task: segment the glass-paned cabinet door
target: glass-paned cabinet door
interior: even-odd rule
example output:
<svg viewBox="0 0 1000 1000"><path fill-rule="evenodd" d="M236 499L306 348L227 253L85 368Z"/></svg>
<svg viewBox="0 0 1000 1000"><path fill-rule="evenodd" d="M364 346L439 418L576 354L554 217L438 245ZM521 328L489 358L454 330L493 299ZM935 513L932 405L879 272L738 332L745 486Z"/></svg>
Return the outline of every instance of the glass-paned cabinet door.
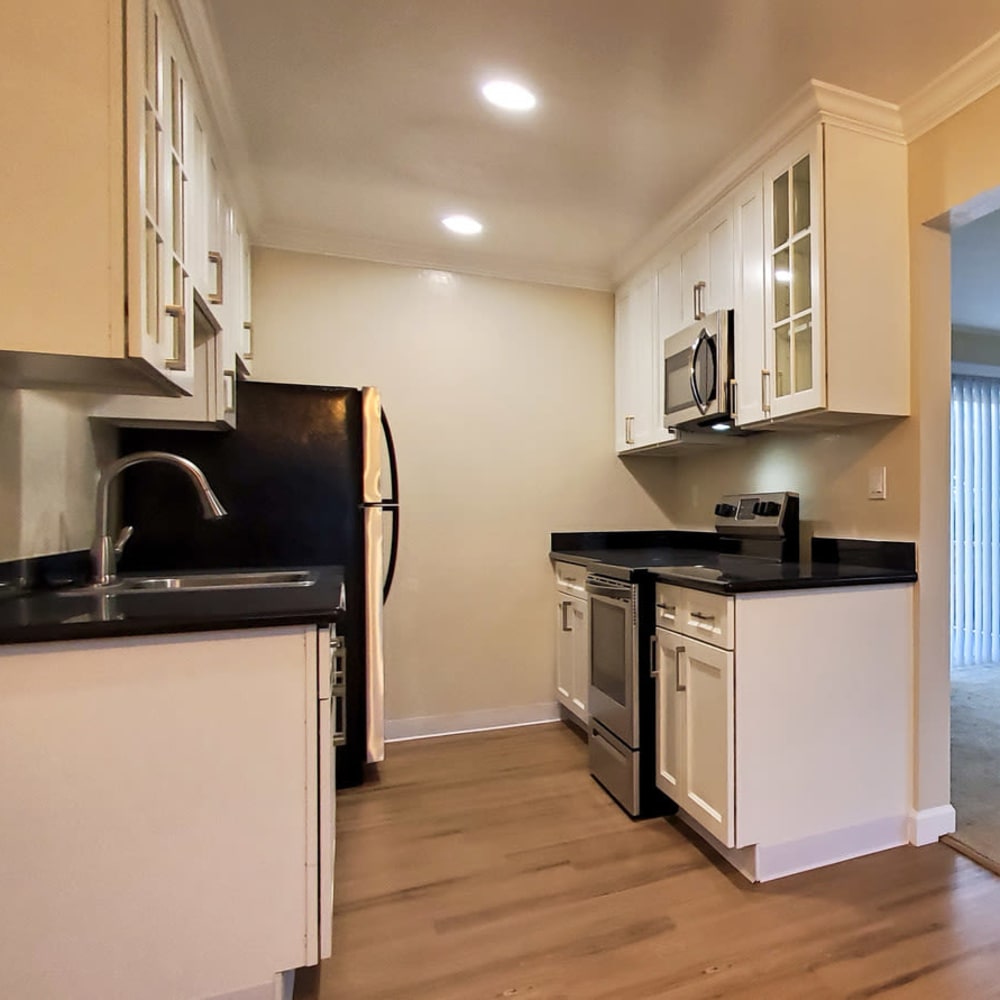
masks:
<svg viewBox="0 0 1000 1000"><path fill-rule="evenodd" d="M824 405L823 352L820 301L822 218L821 131L817 126L771 161L765 175L765 189L767 337L766 366L762 376L772 416L814 409Z"/></svg>
<svg viewBox="0 0 1000 1000"><path fill-rule="evenodd" d="M128 354L143 358L184 393L193 387L193 304L187 254L189 219L189 79L184 46L169 9L155 0L127 4L127 106L130 122L128 151L130 256Z"/></svg>

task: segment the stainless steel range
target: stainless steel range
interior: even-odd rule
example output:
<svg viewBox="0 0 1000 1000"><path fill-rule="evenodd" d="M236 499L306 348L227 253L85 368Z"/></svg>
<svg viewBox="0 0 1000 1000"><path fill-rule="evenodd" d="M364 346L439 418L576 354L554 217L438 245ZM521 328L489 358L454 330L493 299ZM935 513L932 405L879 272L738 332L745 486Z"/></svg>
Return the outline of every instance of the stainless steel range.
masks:
<svg viewBox="0 0 1000 1000"><path fill-rule="evenodd" d="M595 564L585 580L590 606L591 679L589 697L591 720L588 743L591 773L632 817L673 810L672 803L655 788L655 735L654 702L650 659L655 629L653 610L654 570L697 583L719 585L748 576L763 563L795 563L799 546L798 495L791 493L758 493L724 496L715 508L716 539L707 536L704 552L663 550L644 552L645 565L629 559L628 565Z"/></svg>
<svg viewBox="0 0 1000 1000"><path fill-rule="evenodd" d="M632 816L639 813L639 641L638 586L626 580L619 580L596 573L587 575L586 586L590 604L591 640L591 682L589 696L591 719L589 750L591 772Z"/></svg>

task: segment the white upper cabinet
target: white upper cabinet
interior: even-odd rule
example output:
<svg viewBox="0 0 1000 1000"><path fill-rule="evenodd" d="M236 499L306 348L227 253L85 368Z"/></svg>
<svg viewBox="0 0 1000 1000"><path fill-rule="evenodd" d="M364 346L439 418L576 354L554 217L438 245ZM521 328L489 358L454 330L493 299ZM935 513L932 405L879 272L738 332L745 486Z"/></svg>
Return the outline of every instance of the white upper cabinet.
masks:
<svg viewBox="0 0 1000 1000"><path fill-rule="evenodd" d="M616 426L616 449L621 452L653 445L654 431L656 370L653 365L652 347L654 336L656 293L655 275L646 275L619 297L616 306L615 353L616 371L615 394Z"/></svg>
<svg viewBox="0 0 1000 1000"><path fill-rule="evenodd" d="M682 321L678 329L693 323L702 316L719 310L732 308L734 303L734 251L732 213L728 201L716 207L688 233L682 241L680 257ZM662 330L666 337L677 330Z"/></svg>
<svg viewBox="0 0 1000 1000"><path fill-rule="evenodd" d="M212 145L192 63L170 0L106 0L88 6L85 16L68 0L41 5L22 5L6 20L0 48L4 61L4 100L0 102L0 133L5 139L5 185L10 209L0 230L0 291L5 301L5 320L0 339L4 383L21 386L62 384L109 392L178 396L195 393L195 296L223 276L209 272L208 207L203 166Z"/></svg>
<svg viewBox="0 0 1000 1000"><path fill-rule="evenodd" d="M824 313L822 307L821 261L823 241L822 212L822 128L818 127L809 130L765 164L765 332L764 407L771 417L818 409L826 404L826 387L824 376Z"/></svg>
<svg viewBox="0 0 1000 1000"><path fill-rule="evenodd" d="M873 416L904 416L910 413L909 366L909 314L906 147L893 138L825 122L804 131L766 162L763 169L764 221L765 358L761 376L763 399L759 413L749 409L740 422L749 424L762 412L766 420L794 416L807 422L842 423ZM738 385L747 386L756 378L752 365L757 347L749 345L741 352Z"/></svg>
<svg viewBox="0 0 1000 1000"><path fill-rule="evenodd" d="M128 171L127 238L129 281L128 355L143 358L186 393L192 392L194 380L194 314L190 228L194 152L191 82L193 78L180 34L167 6L148 0L144 7L129 8L126 19L127 42L126 128L128 163L136 165L136 170Z"/></svg>
<svg viewBox="0 0 1000 1000"><path fill-rule="evenodd" d="M766 419L769 415L764 408L766 397L763 383L766 377L765 338L763 184L761 173L756 172L737 189L734 199L736 258L736 293L734 313L734 359L735 385L734 406L736 423L742 425L757 423Z"/></svg>

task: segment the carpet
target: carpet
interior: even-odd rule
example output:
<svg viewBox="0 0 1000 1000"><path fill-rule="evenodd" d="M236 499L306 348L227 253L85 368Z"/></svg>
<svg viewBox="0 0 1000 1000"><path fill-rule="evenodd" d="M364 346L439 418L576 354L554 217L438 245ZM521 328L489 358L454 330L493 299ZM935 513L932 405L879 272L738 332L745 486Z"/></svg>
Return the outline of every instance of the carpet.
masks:
<svg viewBox="0 0 1000 1000"><path fill-rule="evenodd" d="M1000 862L1000 663L954 668L951 674L951 751L952 803L956 810L957 820L955 839L995 862Z"/></svg>

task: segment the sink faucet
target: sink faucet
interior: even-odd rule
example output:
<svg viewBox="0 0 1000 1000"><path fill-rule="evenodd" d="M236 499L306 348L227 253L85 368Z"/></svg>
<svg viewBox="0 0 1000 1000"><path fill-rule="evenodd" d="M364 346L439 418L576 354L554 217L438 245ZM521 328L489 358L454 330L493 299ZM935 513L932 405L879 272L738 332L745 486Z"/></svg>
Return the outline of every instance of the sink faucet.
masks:
<svg viewBox="0 0 1000 1000"><path fill-rule="evenodd" d="M162 462L177 466L188 474L196 488L205 519L216 519L226 516L227 512L214 493L202 471L190 460L171 453L156 451L143 451L124 456L102 470L98 479L96 502L96 531L91 553L95 584L105 586L114 582L116 577L116 561L133 532L131 525L123 528L117 540L113 541L109 533L110 484L125 468L145 462Z"/></svg>

